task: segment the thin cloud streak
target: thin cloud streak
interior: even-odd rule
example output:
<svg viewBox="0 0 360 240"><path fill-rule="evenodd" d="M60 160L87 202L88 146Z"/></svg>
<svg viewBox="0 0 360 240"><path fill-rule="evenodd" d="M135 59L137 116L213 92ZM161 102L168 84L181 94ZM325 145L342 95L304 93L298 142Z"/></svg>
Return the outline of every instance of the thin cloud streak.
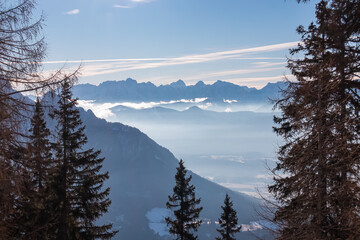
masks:
<svg viewBox="0 0 360 240"><path fill-rule="evenodd" d="M132 2L141 3L147 3L155 1L156 0L131 0Z"/></svg>
<svg viewBox="0 0 360 240"><path fill-rule="evenodd" d="M251 63L254 65L259 68L271 67L276 66L284 66L288 63L286 62L274 62L276 63L272 62L254 62L256 63Z"/></svg>
<svg viewBox="0 0 360 240"><path fill-rule="evenodd" d="M51 61L41 62L44 64L58 64L77 63L90 63L109 62L124 62L151 61L163 61L173 59L171 58L126 58L122 59L109 59L91 60L67 60Z"/></svg>
<svg viewBox="0 0 360 240"><path fill-rule="evenodd" d="M205 79L215 77L220 77L233 75L237 75L254 73L263 72L267 72L277 70L281 70L284 68L280 67L276 67L278 68L268 68L258 69L260 68L252 69L246 69L232 70L216 72L206 73L201 74L192 76L190 77L184 77L183 80L192 80Z"/></svg>
<svg viewBox="0 0 360 240"><path fill-rule="evenodd" d="M247 78L249 77L243 78L227 78L223 79L223 81L230 82L234 84L241 85L245 85L249 87L254 87L258 89L260 89L266 85L268 82L273 83L281 81L283 81L286 79L290 80L291 81L296 80L294 76L291 74L286 74L284 75L280 75L268 77L261 77Z"/></svg>
<svg viewBox="0 0 360 240"><path fill-rule="evenodd" d="M98 64L84 65L82 69L82 75L88 77L115 73L134 70L147 69L151 69L172 66L189 64L202 63L221 60L239 58L243 57L244 54L250 54L266 52L276 51L293 47L299 43L297 42L288 42L290 43L285 43L258 47L225 51L203 54L186 55L186 56L170 58L153 58L131 59L112 59L94 60L58 61L44 62L47 63L91 63L112 62L109 64Z"/></svg>
<svg viewBox="0 0 360 240"><path fill-rule="evenodd" d="M67 12L63 13L66 15L75 15L80 13L80 10L78 9L74 9L72 10L71 10Z"/></svg>
<svg viewBox="0 0 360 240"><path fill-rule="evenodd" d="M124 5L113 5L114 8L118 8L127 9L132 8L132 7Z"/></svg>
<svg viewBox="0 0 360 240"><path fill-rule="evenodd" d="M44 64L59 64L78 63L90 63L111 62L135 62L140 61L138 62L149 61L169 61L175 59L173 58L124 58L120 59L104 59L84 60L67 60L49 61L41 62ZM282 58L272 57L274 58L268 57L238 57L232 59L239 60L284 60L287 58Z"/></svg>

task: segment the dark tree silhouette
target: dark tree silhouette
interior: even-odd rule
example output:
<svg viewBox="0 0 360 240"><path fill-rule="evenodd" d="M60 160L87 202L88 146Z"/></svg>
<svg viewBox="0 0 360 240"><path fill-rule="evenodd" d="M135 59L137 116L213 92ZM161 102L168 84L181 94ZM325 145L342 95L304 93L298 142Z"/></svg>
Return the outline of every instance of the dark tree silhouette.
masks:
<svg viewBox="0 0 360 240"><path fill-rule="evenodd" d="M298 32L302 37L302 41L297 48L290 51L293 56L300 55L301 59L289 59L288 66L298 81L289 83L288 88L284 90L284 97L276 103L282 111L282 116L273 118L279 126L275 128L276 133L283 137L285 142L279 151L279 162L274 170L275 175L274 179L275 183L268 188L278 202L279 206L273 219L279 226L278 239L357 239L360 235L360 190L359 186L360 146L360 120L359 116L360 102L359 92L360 88L359 76L360 68L360 17L360 2L344 0L321 0L316 7L316 22L312 24L306 29L300 25Z"/></svg>
<svg viewBox="0 0 360 240"><path fill-rule="evenodd" d="M169 231L171 234L175 235L177 240L194 240L198 237L194 234L202 222L199 217L202 207L197 207L200 203L201 200L195 197L195 188L192 184L191 186L190 183L192 176L186 177L187 170L185 169L184 164L182 160L180 160L175 177L176 183L173 189L173 195L168 197L170 199L166 204L167 208L173 210L174 218L168 217L165 219L168 226L170 226Z"/></svg>
<svg viewBox="0 0 360 240"><path fill-rule="evenodd" d="M16 94L22 91L27 91L31 89L40 89L57 82L55 77L47 79L43 79L36 73L39 69L42 60L45 55L45 46L42 36L41 38L42 17L40 16L38 21L32 22L32 14L36 3L32 0L22 0L18 1L1 1L0 6L0 45L1 49L0 54L0 203L0 236L6 239L11 239L15 237L12 229L18 227L17 214L14 213L20 209L15 202L25 189L21 163L23 159L22 154L25 153L22 142L25 131L22 127L25 118L24 113L26 108L26 104L23 99ZM13 90L14 86L20 87L18 91Z"/></svg>
<svg viewBox="0 0 360 240"><path fill-rule="evenodd" d="M221 237L217 237L216 240L233 240L237 239L233 236L237 233L241 231L241 226L238 226L238 220L236 211L233 208L233 203L234 202L230 201L230 198L227 193L224 202L224 206L221 207L223 211L219 220L220 228L216 230L221 234Z"/></svg>
<svg viewBox="0 0 360 240"><path fill-rule="evenodd" d="M28 169L34 189L40 192L45 188L48 181L49 170L54 166L54 162L52 158L51 149L51 145L49 141L50 136L50 132L46 125L43 108L38 98L35 103L35 109L34 114L31 120L31 126L29 140L27 144L27 149L28 155L24 164Z"/></svg>
<svg viewBox="0 0 360 240"><path fill-rule="evenodd" d="M35 104L34 114L31 120L31 126L29 140L27 144L26 153L22 163L23 169L23 177L25 189L17 200L19 212L18 225L20 237L22 236L26 239L47 239L49 235L48 229L51 222L51 213L49 208L48 210L48 191L50 179L49 176L54 167L54 163L51 152L51 148L49 140L50 132L46 126L43 109L38 98Z"/></svg>
<svg viewBox="0 0 360 240"><path fill-rule="evenodd" d="M100 151L94 151L93 149L83 150L84 146L87 142L87 138L84 132L85 129L80 118L79 111L76 107L77 98L73 100L71 90L73 79L65 79L61 86L61 90L58 109L54 111L54 117L58 120L57 135L58 140L54 147L56 151L57 170L52 185L54 189L54 194L53 205L55 210L54 214L57 218L54 225L54 229L59 240L82 239L110 239L116 232L111 231L112 224L98 226L94 223L102 214L106 212L111 202L108 197L109 193L109 188L103 189L103 183L108 177L108 173L100 173L104 158L99 158Z"/></svg>

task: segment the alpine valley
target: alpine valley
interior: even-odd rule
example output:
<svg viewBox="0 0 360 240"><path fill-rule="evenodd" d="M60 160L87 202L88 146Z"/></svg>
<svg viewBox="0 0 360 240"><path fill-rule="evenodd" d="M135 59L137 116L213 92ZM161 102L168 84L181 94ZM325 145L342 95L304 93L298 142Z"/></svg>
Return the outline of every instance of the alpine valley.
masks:
<svg viewBox="0 0 360 240"><path fill-rule="evenodd" d="M179 158L183 159L192 176L192 183L196 188L196 195L201 198L202 211L200 216L204 221L198 232L200 240L214 239L216 235L217 221L220 216L222 203L226 193L230 195L243 228L242 232L237 236L243 239L256 239L255 236L272 239L260 224L261 218L255 210L262 204L256 193L269 181L265 166L274 164L274 145L276 138L272 132L272 118L274 114L269 99L276 99L279 95L279 88L283 87L285 83L270 84L259 90L220 81L210 85L199 82L193 86L187 86L180 80L169 85L157 87L151 83L138 83L134 80L128 79L124 81L114 81L104 82L98 86L83 84L74 86L74 95L79 98L79 105L86 110L81 110L81 116L86 126L86 133L89 139L88 146L101 150L104 158L104 170L109 171L110 179L106 182L111 188L111 196L112 204L109 211L100 221L113 222L115 228L120 230L115 239L171 239L166 227L165 218L169 213L165 204L175 183L174 178ZM175 157L165 146L175 152Z"/></svg>

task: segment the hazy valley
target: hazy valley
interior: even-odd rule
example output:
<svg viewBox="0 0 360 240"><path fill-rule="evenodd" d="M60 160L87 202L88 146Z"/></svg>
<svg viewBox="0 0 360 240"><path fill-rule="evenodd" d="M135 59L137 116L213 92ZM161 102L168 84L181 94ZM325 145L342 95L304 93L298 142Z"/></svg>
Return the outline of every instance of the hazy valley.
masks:
<svg viewBox="0 0 360 240"><path fill-rule="evenodd" d="M270 100L278 97L280 87L284 87L284 83L270 84L259 90L219 81L213 85L197 84L193 86L183 86L181 81L176 82L169 85L157 87L150 83L137 83L133 80L104 83L100 86L76 85L74 91L80 99L80 106L93 111L97 116L112 122L119 122L139 129L157 142L171 151L179 159L183 159L190 170L204 177L233 190L249 194L258 197L257 190L263 191L270 179L268 167L273 167L279 141L272 130L274 113ZM209 95L194 95L201 85L200 93L207 89ZM248 111L225 111L230 109L245 109ZM111 102L103 102L111 95ZM84 89L92 88L88 95ZM107 91L118 91L119 95ZM133 96L146 96L140 98Z"/></svg>

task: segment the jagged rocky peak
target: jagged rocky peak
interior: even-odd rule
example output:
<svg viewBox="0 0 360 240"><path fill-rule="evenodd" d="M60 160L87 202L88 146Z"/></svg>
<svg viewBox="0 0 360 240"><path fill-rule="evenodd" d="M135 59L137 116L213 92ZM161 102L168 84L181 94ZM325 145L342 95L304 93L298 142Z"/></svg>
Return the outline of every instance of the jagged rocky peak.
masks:
<svg viewBox="0 0 360 240"><path fill-rule="evenodd" d="M181 79L177 81L170 84L171 87L178 88L186 88L186 84Z"/></svg>
<svg viewBox="0 0 360 240"><path fill-rule="evenodd" d="M212 85L217 86L237 86L234 84L229 82L218 80Z"/></svg>
<svg viewBox="0 0 360 240"><path fill-rule="evenodd" d="M131 78L128 78L124 81L128 84L137 84L137 81Z"/></svg>

